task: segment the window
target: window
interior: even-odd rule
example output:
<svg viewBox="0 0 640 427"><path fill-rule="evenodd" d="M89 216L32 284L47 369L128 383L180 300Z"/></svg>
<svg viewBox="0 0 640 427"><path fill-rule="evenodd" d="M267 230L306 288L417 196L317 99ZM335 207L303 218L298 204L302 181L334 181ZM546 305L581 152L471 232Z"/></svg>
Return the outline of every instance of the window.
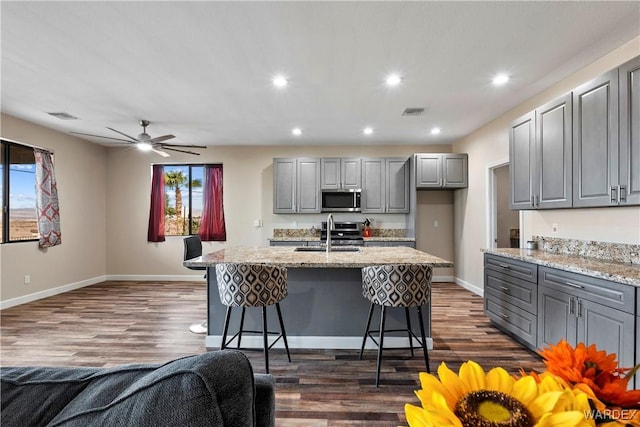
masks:
<svg viewBox="0 0 640 427"><path fill-rule="evenodd" d="M203 189L204 165L164 165L165 194L164 200L165 224L165 235L190 235L198 233L202 216L203 204Z"/></svg>
<svg viewBox="0 0 640 427"><path fill-rule="evenodd" d="M0 243L34 240L38 240L38 232L36 206L35 175L36 171L35 158L33 148L4 140L0 140L0 193L2 197L2 209L0 213Z"/></svg>

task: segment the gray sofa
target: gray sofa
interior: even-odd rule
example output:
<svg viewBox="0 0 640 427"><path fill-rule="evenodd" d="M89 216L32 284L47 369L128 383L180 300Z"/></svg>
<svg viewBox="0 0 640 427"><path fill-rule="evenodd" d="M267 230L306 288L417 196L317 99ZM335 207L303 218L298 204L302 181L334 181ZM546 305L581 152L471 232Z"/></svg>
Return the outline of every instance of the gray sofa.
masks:
<svg viewBox="0 0 640 427"><path fill-rule="evenodd" d="M254 375L250 362L243 353L231 349L182 358L163 364L135 364L109 368L15 367L0 367L1 426L231 426L275 426L275 386L273 376L261 374Z"/></svg>

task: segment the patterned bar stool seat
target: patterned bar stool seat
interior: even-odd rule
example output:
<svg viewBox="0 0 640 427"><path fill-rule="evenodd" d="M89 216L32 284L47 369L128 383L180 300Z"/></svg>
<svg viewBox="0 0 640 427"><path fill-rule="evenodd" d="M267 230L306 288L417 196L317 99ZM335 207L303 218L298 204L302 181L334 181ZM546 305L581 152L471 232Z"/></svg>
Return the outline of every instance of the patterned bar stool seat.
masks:
<svg viewBox="0 0 640 427"><path fill-rule="evenodd" d="M262 333L265 359L266 373L269 373L269 362L268 351L282 337L289 362L291 361L286 335L279 303L287 296L287 269L281 266L260 264L230 263L218 263L216 267L216 275L221 303L227 307L226 315L223 330L221 349L226 348L237 336L237 348L240 348L241 340L243 332L254 333ZM262 307L262 331L243 330L246 307ZM227 334L232 307L242 307L239 331L227 341ZM280 332L269 332L267 328L267 321L266 306L275 305L280 325ZM278 334L277 338L269 346L268 341L268 334Z"/></svg>
<svg viewBox="0 0 640 427"><path fill-rule="evenodd" d="M379 387L380 368L382 356L384 333L406 331L408 335L411 352L413 357L413 338L422 346L427 372L430 372L428 353L421 307L429 303L432 277L432 267L428 265L416 264L396 264L394 265L377 265L362 268L362 288L363 296L368 299L371 303L360 353L361 360L365 345L368 336L378 346L376 380L376 387ZM407 329L385 329L386 307L404 307ZM417 308L421 337L420 339L412 332L409 311L410 306ZM376 331L369 329L375 304L381 306L381 312L380 329ZM370 334L375 332L379 332L378 341Z"/></svg>

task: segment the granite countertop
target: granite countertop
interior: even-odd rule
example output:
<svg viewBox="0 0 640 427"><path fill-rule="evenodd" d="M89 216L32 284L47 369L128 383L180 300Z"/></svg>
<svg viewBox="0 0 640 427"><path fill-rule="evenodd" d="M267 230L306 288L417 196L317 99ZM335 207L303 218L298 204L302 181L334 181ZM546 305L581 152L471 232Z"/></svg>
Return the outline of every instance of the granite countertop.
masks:
<svg viewBox="0 0 640 427"><path fill-rule="evenodd" d="M231 247L214 252L183 262L185 267L209 267L218 263L227 262L266 264L277 264L286 267L297 268L361 268L367 266L381 264L428 264L434 267L453 267L453 263L449 261L415 249L406 247L358 247L359 252L339 252L335 251L328 254L324 251L318 252L295 252L293 247Z"/></svg>
<svg viewBox="0 0 640 427"><path fill-rule="evenodd" d="M415 241L415 238L405 237L382 237L377 236L373 237L364 237L363 240L366 241ZM267 239L270 241L320 241L319 237L274 237Z"/></svg>
<svg viewBox="0 0 640 427"><path fill-rule="evenodd" d="M497 255L572 272L634 286L640 287L640 265L615 262L577 256L561 254L556 254L539 250L500 248L495 249L485 249L484 252Z"/></svg>

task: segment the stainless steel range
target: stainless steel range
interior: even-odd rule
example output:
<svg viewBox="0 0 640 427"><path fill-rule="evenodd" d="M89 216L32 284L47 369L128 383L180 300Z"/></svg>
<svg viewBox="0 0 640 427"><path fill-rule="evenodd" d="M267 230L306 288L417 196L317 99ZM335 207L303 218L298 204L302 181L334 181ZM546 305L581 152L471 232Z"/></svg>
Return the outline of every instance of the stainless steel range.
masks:
<svg viewBox="0 0 640 427"><path fill-rule="evenodd" d="M331 240L331 244L337 246L363 246L364 242L362 232L362 224L358 222L335 222L334 229L330 231ZM328 232L327 227L327 222L323 221L321 227L321 234L320 239L323 244L326 244Z"/></svg>

